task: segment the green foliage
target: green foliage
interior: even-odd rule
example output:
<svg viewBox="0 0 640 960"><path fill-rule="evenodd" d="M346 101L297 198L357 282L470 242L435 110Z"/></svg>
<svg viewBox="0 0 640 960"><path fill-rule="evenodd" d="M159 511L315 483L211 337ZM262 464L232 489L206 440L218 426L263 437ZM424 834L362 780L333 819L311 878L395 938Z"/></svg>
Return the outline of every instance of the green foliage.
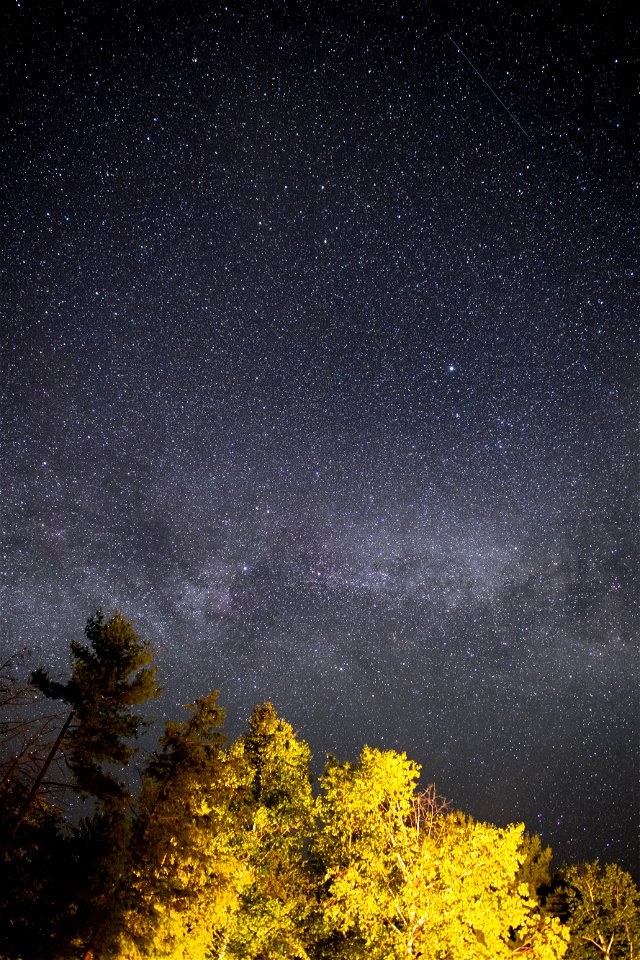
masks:
<svg viewBox="0 0 640 960"><path fill-rule="evenodd" d="M73 773L75 788L105 800L110 798L121 800L128 796L128 790L109 765L124 766L130 761L135 751L129 741L135 738L143 721L142 717L132 712L131 708L158 696L160 691L155 679L156 667L150 665L153 658L149 645L140 640L130 622L117 611L106 623L101 610L95 617L89 618L85 630L89 645L73 641L71 647L74 662L70 680L65 684L53 681L42 668L32 674L33 685L49 698L63 701L71 708L63 738L66 764Z"/></svg>
<svg viewBox="0 0 640 960"><path fill-rule="evenodd" d="M640 955L640 894L630 875L615 864L601 866L598 861L567 867L560 872L550 907L568 923L571 931L571 938L566 960L595 960L602 957L611 960L634 960Z"/></svg>

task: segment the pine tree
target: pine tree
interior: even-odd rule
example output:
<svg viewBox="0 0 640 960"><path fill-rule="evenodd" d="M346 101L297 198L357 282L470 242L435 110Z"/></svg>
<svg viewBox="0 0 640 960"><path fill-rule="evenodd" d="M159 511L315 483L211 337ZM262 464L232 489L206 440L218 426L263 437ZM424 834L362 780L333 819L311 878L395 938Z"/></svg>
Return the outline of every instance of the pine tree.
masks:
<svg viewBox="0 0 640 960"><path fill-rule="evenodd" d="M250 777L242 826L237 836L237 854L246 871L237 910L224 929L218 931L212 955L256 960L265 957L275 960L307 957L306 949L308 918L313 902L313 893L308 870L304 858L304 844L313 820L314 808L309 768L310 752L306 743L297 738L290 724L279 717L270 702L256 707L249 721L249 730L236 746L241 749Z"/></svg>
<svg viewBox="0 0 640 960"><path fill-rule="evenodd" d="M74 660L71 677L67 683L54 682L42 668L32 673L32 682L46 697L66 703L71 708L47 756L40 767L14 825L13 836L46 782L46 777L53 762L61 754L73 778L70 787L79 792L92 795L104 803L123 800L128 794L128 790L109 765L125 766L136 751L129 742L136 737L143 720L141 716L132 713L131 708L159 695L160 691L155 679L156 668L150 666L153 657L148 644L141 641L130 622L118 611L105 624L103 611L98 611L95 617L89 618L85 630L89 646L72 640L71 649Z"/></svg>
<svg viewBox="0 0 640 960"><path fill-rule="evenodd" d="M95 957L137 960L150 956L175 960L199 960L207 954L215 928L224 927L228 914L235 912L243 870L234 853L234 838L237 827L238 796L246 786L246 772L240 753L223 749L224 737L222 730L224 716L215 691L189 707L191 714L184 722L167 724L160 750L150 759L145 776L139 814L133 829L129 869L116 893L116 907L109 922L94 938Z"/></svg>
<svg viewBox="0 0 640 960"><path fill-rule="evenodd" d="M69 711L29 783L23 772L3 798L5 819L11 824L4 838L1 882L12 890L7 900L7 925L13 929L25 957L63 957L79 954L89 931L112 891L117 862L115 852L126 833L125 801L130 797L122 772L136 751L133 743L144 720L131 709L159 694L149 645L141 641L130 623L117 611L107 623L101 611L86 624L87 645L74 641L71 645L73 667L67 683L54 682L42 668L31 675L34 687L50 699L63 702ZM93 815L82 828L61 832L60 810L51 803L53 787L69 789L77 797L93 797ZM19 908L20 902L30 904L29 911ZM49 781L55 769L56 785Z"/></svg>

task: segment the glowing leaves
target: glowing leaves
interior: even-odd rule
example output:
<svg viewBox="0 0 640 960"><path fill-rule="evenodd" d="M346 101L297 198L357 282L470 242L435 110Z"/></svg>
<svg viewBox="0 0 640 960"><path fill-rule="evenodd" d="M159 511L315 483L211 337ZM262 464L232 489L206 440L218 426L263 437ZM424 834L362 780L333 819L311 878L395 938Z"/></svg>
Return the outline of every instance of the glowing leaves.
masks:
<svg viewBox="0 0 640 960"><path fill-rule="evenodd" d="M238 809L240 815L236 840L236 853L245 870L237 911L215 938L214 958L223 948L224 956L242 958L306 958L308 916L315 903L307 864L304 858L304 843L312 824L314 809L309 770L310 753L307 744L297 738L289 724L278 717L272 705L266 702L254 710L249 722L249 732L237 743L247 770L249 787Z"/></svg>
<svg viewBox="0 0 640 960"><path fill-rule="evenodd" d="M311 850L323 866L326 897L322 908L325 943L323 956L365 957L376 960L425 956L455 960L508 958L518 949L537 960L561 958L567 946L558 922L542 921L524 883L519 889L514 881L522 860L522 826L503 829L470 821L459 815L445 815L432 790L421 803L414 792L420 769L403 755L365 748L357 765L330 763L323 779L324 794L318 806L322 823Z"/></svg>
<svg viewBox="0 0 640 960"><path fill-rule="evenodd" d="M214 930L234 913L245 869L236 856L237 802L249 782L240 750L222 751L223 712L217 705L217 692L213 692L190 707L191 715L185 722L168 724L159 751L150 761L145 779L140 813L136 823L131 850L131 875L120 894L122 905L118 931L105 955L127 960L148 956L195 960L206 956Z"/></svg>

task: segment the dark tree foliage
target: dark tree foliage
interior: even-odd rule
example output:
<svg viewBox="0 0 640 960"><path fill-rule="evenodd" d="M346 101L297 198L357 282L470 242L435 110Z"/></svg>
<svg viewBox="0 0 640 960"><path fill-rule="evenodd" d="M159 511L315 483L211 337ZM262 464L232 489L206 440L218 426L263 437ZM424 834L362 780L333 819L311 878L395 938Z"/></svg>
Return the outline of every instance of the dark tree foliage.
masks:
<svg viewBox="0 0 640 960"><path fill-rule="evenodd" d="M135 751L132 743L144 721L141 716L132 712L131 708L142 704L159 695L150 647L138 637L131 623L118 611L105 623L103 611L98 611L95 617L89 618L85 629L88 645L72 640L71 649L74 661L71 678L64 684L51 680L44 669L35 670L31 681L45 696L68 704L70 711L56 743L58 749L64 748L65 762L73 775L75 788L106 801L110 798L119 800L129 795L127 789L110 765L123 766L130 761Z"/></svg>
<svg viewBox="0 0 640 960"><path fill-rule="evenodd" d="M640 894L631 876L616 864L602 865L597 861L565 867L555 877L553 887L546 901L547 910L568 924L571 932L567 960L636 960L640 955Z"/></svg>
<svg viewBox="0 0 640 960"><path fill-rule="evenodd" d="M69 843L63 834L60 814L54 807L42 802L33 806L25 817L19 834L12 846L10 856L5 856L0 864L0 957L30 960L48 960L55 955L55 946L66 933L69 905L74 899L74 886L77 876L76 863ZM18 813L26 798L20 784L14 784L13 788L2 795L0 829L5 828Z"/></svg>
<svg viewBox="0 0 640 960"><path fill-rule="evenodd" d="M131 796L122 778L123 770L135 753L133 742L144 720L131 709L159 694L149 645L140 640L130 622L117 612L106 622L102 611L88 620L85 631L88 643L71 642L73 665L69 680L63 683L52 680L43 668L32 673L32 687L49 699L62 702L68 709L45 749L38 738L36 752L16 743L16 728L6 710L2 716L6 729L11 729L19 764L14 764L0 791L0 949L7 957L48 958L72 956L86 937L85 930L109 889L115 850L122 846L128 830L124 804ZM54 800L62 787L76 802L87 795L95 800L93 816L77 828L70 828ZM33 738L33 726L26 725L27 736ZM46 715L47 731L51 732L50 715Z"/></svg>

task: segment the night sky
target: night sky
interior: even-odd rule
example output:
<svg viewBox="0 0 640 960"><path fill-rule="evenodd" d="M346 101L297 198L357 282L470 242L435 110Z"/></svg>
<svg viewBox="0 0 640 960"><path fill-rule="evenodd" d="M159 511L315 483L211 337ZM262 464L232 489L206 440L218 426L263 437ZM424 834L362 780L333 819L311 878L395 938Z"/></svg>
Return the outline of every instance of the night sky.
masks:
<svg viewBox="0 0 640 960"><path fill-rule="evenodd" d="M256 703L269 698L312 748L318 773L328 752L354 759L364 744L406 751L456 807L498 824L522 820L554 847L556 861L600 858L636 868L639 752L637 624L637 209L633 204L636 38L619 5L583 1L573 18L566 3L256 3L21 0L3 15L1 420L3 545L0 645L9 652L28 646L52 674L67 674L69 646L96 607L120 608L156 647L165 696L153 709L158 719L181 717L180 705L218 687L235 735Z"/></svg>

